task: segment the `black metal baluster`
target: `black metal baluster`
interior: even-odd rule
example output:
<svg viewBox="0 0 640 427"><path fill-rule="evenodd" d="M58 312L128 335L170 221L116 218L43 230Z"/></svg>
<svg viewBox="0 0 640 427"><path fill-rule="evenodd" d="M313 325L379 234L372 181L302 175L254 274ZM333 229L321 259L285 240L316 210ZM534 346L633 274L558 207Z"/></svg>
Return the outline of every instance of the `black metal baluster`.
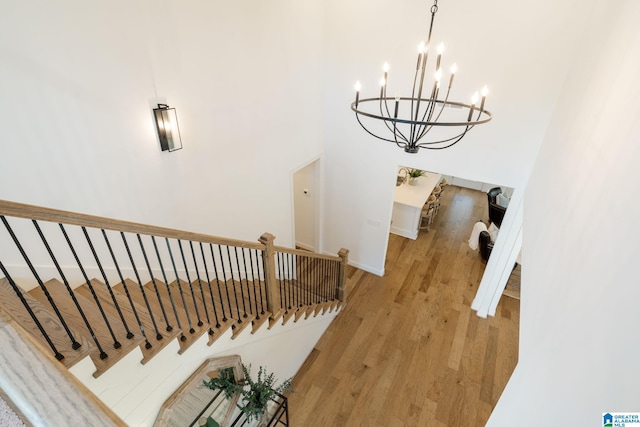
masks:
<svg viewBox="0 0 640 427"><path fill-rule="evenodd" d="M331 277L330 283L329 294L330 300L335 300L335 291L336 285L335 287L337 273L336 270L336 263L333 261L331 261L332 272Z"/></svg>
<svg viewBox="0 0 640 427"><path fill-rule="evenodd" d="M322 297L326 303L326 283L327 271L326 260L323 259L322 262Z"/></svg>
<svg viewBox="0 0 640 427"><path fill-rule="evenodd" d="M170 245L168 239L169 238L164 238L166 243L170 257L171 262L176 278L176 282L180 296L182 301L186 316L189 328L189 333L195 333L195 329L193 327L191 319L184 295L176 266ZM185 341L187 336L181 335L181 341Z"/></svg>
<svg viewBox="0 0 640 427"><path fill-rule="evenodd" d="M291 253L286 254L288 264L289 274L289 281L290 297L289 306L294 309L295 305L295 277L294 270L295 272L295 267L293 263L293 257Z"/></svg>
<svg viewBox="0 0 640 427"><path fill-rule="evenodd" d="M287 254L289 265L289 271L290 269L289 275L290 297L291 301L290 304L292 308L297 308L296 297L297 286L296 279L295 260L295 256L291 253Z"/></svg>
<svg viewBox="0 0 640 427"><path fill-rule="evenodd" d="M332 275L330 284L330 288L329 293L331 301L335 300L336 279L337 274L336 263L332 261Z"/></svg>
<svg viewBox="0 0 640 427"><path fill-rule="evenodd" d="M289 286L289 264L287 261L287 255L283 251L282 256L282 278L284 286L284 304L287 309L287 313L291 308L291 304L289 304L289 301L291 293L291 289Z"/></svg>
<svg viewBox="0 0 640 427"><path fill-rule="evenodd" d="M287 305L285 299L286 301L286 290L283 281L285 276L284 273L284 269L282 257L282 253L278 252L276 255L277 264L276 268L280 273L279 282L280 290L281 308L285 308L285 312L287 311L286 309Z"/></svg>
<svg viewBox="0 0 640 427"><path fill-rule="evenodd" d="M199 242L200 250L204 267L210 294L211 302L213 309L216 322L215 328L220 328L220 325L218 317L217 308L216 309L211 282L205 256L202 242Z"/></svg>
<svg viewBox="0 0 640 427"><path fill-rule="evenodd" d="M296 262L296 285L298 288L298 307L303 307L305 299L304 286L304 271L302 268L302 263L304 262L304 258L299 255L294 255Z"/></svg>
<svg viewBox="0 0 640 427"><path fill-rule="evenodd" d="M153 325L157 340L161 340L162 336L160 332L158 327L147 297L140 277L131 252L126 238L124 232L120 232L121 237L123 241L125 248L135 275L149 315Z"/></svg>
<svg viewBox="0 0 640 427"><path fill-rule="evenodd" d="M283 252L284 275L285 273L284 279L285 291L286 293L285 302L287 306L287 311L291 309L291 294L292 290L291 283L291 271L289 263L289 254Z"/></svg>
<svg viewBox="0 0 640 427"><path fill-rule="evenodd" d="M122 346L117 339L108 320L100 302L91 283L69 238L63 225L60 223L58 224L69 247L85 281L95 301L101 315L114 342L113 345L116 350Z"/></svg>
<svg viewBox="0 0 640 427"><path fill-rule="evenodd" d="M69 328L58 309L50 294L43 283L19 241L5 217L0 215L0 217L4 225L28 266L53 309L56 315L61 322L71 342L73 349L78 349L81 345L75 338ZM35 220L32 220L40 234L40 236L49 252L51 254L50 248L49 247ZM21 293L20 295L23 300Z"/></svg>
<svg viewBox="0 0 640 427"><path fill-rule="evenodd" d="M131 340L134 336L134 335L130 330L122 313L119 304L116 299L115 295L112 290L107 277L91 240L85 227L81 225L81 228L89 246L104 281L104 283L108 291L113 302L117 312L122 322L126 332L127 332L126 337Z"/></svg>
<svg viewBox="0 0 640 427"><path fill-rule="evenodd" d="M318 259L318 268L317 266L318 274L318 301L319 305L322 301L323 291L323 261L322 259Z"/></svg>
<svg viewBox="0 0 640 427"><path fill-rule="evenodd" d="M328 261L329 272L328 276L327 285L327 300L331 301L333 300L332 293L333 287L334 265L332 261Z"/></svg>
<svg viewBox="0 0 640 427"><path fill-rule="evenodd" d="M332 261L327 261L327 278L326 283L327 281L326 290L326 299L327 301L331 300L332 277L333 275L333 266Z"/></svg>
<svg viewBox="0 0 640 427"><path fill-rule="evenodd" d="M329 262L326 260L324 260L325 273L324 276L324 299L326 303L328 300L328 293L329 279L328 281L329 273Z"/></svg>
<svg viewBox="0 0 640 427"><path fill-rule="evenodd" d="M205 315L207 320L207 324L210 326L208 331L209 335L213 335L213 330L211 327L211 323L209 313L207 307L205 295L202 286L202 280L201 280L195 254L193 247L192 241L189 241L191 251L195 269L196 273L197 281L200 288ZM194 297L195 299L195 294Z"/></svg>
<svg viewBox="0 0 640 427"><path fill-rule="evenodd" d="M237 246L234 246L234 250L236 263L236 269L238 278L238 282L240 286L242 306L243 308L243 318L247 318L248 317L246 309L243 288L241 272L240 268L238 255ZM235 280L234 283L234 292L236 292L235 285ZM233 268L232 270L232 279L233 277Z"/></svg>
<svg viewBox="0 0 640 427"><path fill-rule="evenodd" d="M0 260L0 269L9 283L13 290L21 301L23 305L41 333L48 344L54 353L54 357L58 360L63 360L64 356L59 352L33 311L24 297L21 292L19 288L6 269ZM78 343L77 349L80 345Z"/></svg>
<svg viewBox="0 0 640 427"><path fill-rule="evenodd" d="M101 229L104 239L113 261L118 275L123 286L123 288L130 304L135 317L141 332L145 340L145 348L149 350L152 346L147 337L145 329L139 317L137 310L133 301L122 273L108 238L104 229Z"/></svg>
<svg viewBox="0 0 640 427"><path fill-rule="evenodd" d="M296 255L296 259L297 271L296 270L299 296L299 303L300 307L306 304L306 270L304 266L306 260L306 256Z"/></svg>
<svg viewBox="0 0 640 427"><path fill-rule="evenodd" d="M318 258L309 258L310 272L310 277L308 286L310 291L310 304L316 304L317 302L318 289L317 288L316 270Z"/></svg>
<svg viewBox="0 0 640 427"><path fill-rule="evenodd" d="M136 233L137 239L148 271L151 279L158 302L166 325L166 331L169 332L173 330L173 328L170 324L157 286L156 280L152 271L142 240L140 234ZM157 339L162 339L162 336Z"/></svg>
<svg viewBox="0 0 640 427"><path fill-rule="evenodd" d="M301 299L301 286L300 271L299 258L297 254L292 254L293 261L295 290L296 299L295 300L295 304L298 308L302 306Z"/></svg>
<svg viewBox="0 0 640 427"><path fill-rule="evenodd" d="M230 251L229 246L226 246L227 252L227 258L229 263L233 292L235 300L236 309L238 314L237 319L237 323L242 323L242 316L241 316L238 302L238 298L233 271L233 266Z"/></svg>
<svg viewBox="0 0 640 427"><path fill-rule="evenodd" d="M334 300L338 300L339 296L339 287L341 275L340 276L341 266L341 262L337 261L335 263L335 268L334 289L333 291L334 295Z"/></svg>
<svg viewBox="0 0 640 427"><path fill-rule="evenodd" d="M248 249L249 257L249 265L250 267L253 287L254 301L254 312L256 316L256 319L259 320L260 318L260 312L258 308L258 305L256 289L256 284L255 279L256 273L254 269L254 264L253 260L252 251L251 249Z"/></svg>
<svg viewBox="0 0 640 427"><path fill-rule="evenodd" d="M315 269L316 281L317 296L316 300L319 305L322 301L322 289L321 274L322 260L317 258L316 263L316 267Z"/></svg>
<svg viewBox="0 0 640 427"><path fill-rule="evenodd" d="M319 260L320 282L319 281L320 287L320 303L324 302L323 301L324 295L324 287L325 283L324 281L325 271L324 273L325 265L323 258L322 260Z"/></svg>
<svg viewBox="0 0 640 427"><path fill-rule="evenodd" d="M222 266L222 271L225 290L225 291L227 298L228 306L230 314L230 318L232 319L234 318L233 313L232 306L229 295L229 291L225 269L224 260L221 247L222 246L218 245L219 255L220 255L220 259ZM235 328L235 325L233 325L232 328ZM227 248L227 253L228 251L228 246Z"/></svg>
<svg viewBox="0 0 640 427"><path fill-rule="evenodd" d="M338 289L339 285L340 269L340 263L336 261L335 263L334 261L334 269L335 273L334 274L334 278L333 295L334 295L333 299L336 300L338 299Z"/></svg>
<svg viewBox="0 0 640 427"><path fill-rule="evenodd" d="M306 261L307 257L305 256L297 255L298 271L297 270L298 277L298 284L301 297L300 304L302 306L307 304L306 270Z"/></svg>
<svg viewBox="0 0 640 427"><path fill-rule="evenodd" d="M294 295L294 304L297 308L301 306L300 301L300 280L299 271L298 258L296 254L291 254L292 259L293 277L293 284L295 288Z"/></svg>
<svg viewBox="0 0 640 427"><path fill-rule="evenodd" d="M197 324L199 327L203 325L200 315L192 285L188 269L186 262L186 260L182 246L181 240L177 239L178 244L183 263L185 269L185 273L187 277L187 280L192 298L196 315L198 321Z"/></svg>
<svg viewBox="0 0 640 427"><path fill-rule="evenodd" d="M187 339L184 335L179 317L175 303L167 277L163 265L155 238L155 236L151 236L152 241L158 262L165 285L166 286L169 298L176 321L178 329L180 330L180 340L183 341Z"/></svg>
<svg viewBox="0 0 640 427"><path fill-rule="evenodd" d="M332 276L330 286L330 297L332 301L336 299L336 288L338 271L338 267L337 262L333 261L331 262L332 266Z"/></svg>
<svg viewBox="0 0 640 427"><path fill-rule="evenodd" d="M288 300L287 298L288 309L292 309L292 293L293 289L291 281L292 271L290 264L290 254L284 253L285 271L285 285L288 289Z"/></svg>
<svg viewBox="0 0 640 427"><path fill-rule="evenodd" d="M256 260L256 267L258 274L258 288L260 296L260 300L261 314L264 316L265 312L264 308L265 304L263 296L262 289L264 285L264 273L261 278L261 271L259 262L258 257L258 251L256 248L255 252ZM259 252L260 256L263 261L263 255L262 251Z"/></svg>
<svg viewBox="0 0 640 427"><path fill-rule="evenodd" d="M306 295L307 293L306 304L308 305L312 304L312 292L311 294L312 289L311 284L312 286L311 277L311 270L312 266L311 259L309 256L305 257L306 269Z"/></svg>
<svg viewBox="0 0 640 427"><path fill-rule="evenodd" d="M251 313L251 288L249 285L249 276L247 272L247 259L244 250L244 248L240 248L240 253L242 253L242 264L244 267L244 282L247 287L247 296L249 299L249 313ZM249 254L251 254L251 251L249 251Z"/></svg>
<svg viewBox="0 0 640 427"><path fill-rule="evenodd" d="M222 321L225 322L228 320L226 316L224 301L221 290L219 276L217 268L217 264L215 258L213 250L213 246L211 243L209 244L210 248L211 256L213 263L215 277L218 290L220 304L222 312ZM220 252L220 259L222 263L222 255ZM223 274L224 272L224 264L223 266ZM218 247L220 249L219 244Z"/></svg>
<svg viewBox="0 0 640 427"><path fill-rule="evenodd" d="M308 305L307 280L307 256L298 256L299 268L298 272L299 284L301 292L302 298L301 305Z"/></svg>

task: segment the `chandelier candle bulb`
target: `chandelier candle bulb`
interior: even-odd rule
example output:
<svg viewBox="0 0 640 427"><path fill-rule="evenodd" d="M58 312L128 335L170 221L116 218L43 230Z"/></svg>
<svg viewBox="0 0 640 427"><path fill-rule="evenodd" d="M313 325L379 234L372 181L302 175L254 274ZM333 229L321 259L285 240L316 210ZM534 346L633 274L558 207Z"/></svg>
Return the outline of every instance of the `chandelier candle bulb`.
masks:
<svg viewBox="0 0 640 427"><path fill-rule="evenodd" d="M416 67L416 71L420 69L421 64L422 56L424 52L424 42L420 42L419 46L418 47L418 58Z"/></svg>
<svg viewBox="0 0 640 427"><path fill-rule="evenodd" d="M471 121L473 113L474 113L475 106L477 102L479 97L478 92L475 92L471 100L471 106L467 120L468 122Z"/></svg>
<svg viewBox="0 0 640 427"><path fill-rule="evenodd" d="M359 93L361 89L361 85L359 81L357 81L354 86L356 93L355 105L357 108L359 101Z"/></svg>
<svg viewBox="0 0 640 427"><path fill-rule="evenodd" d="M441 43L438 45L437 52L438 54L436 64L436 69L439 69L440 67L441 60L442 54L444 51L444 45L445 44Z"/></svg>
<svg viewBox="0 0 640 427"><path fill-rule="evenodd" d="M449 84L449 88L451 88L457 69L457 65L455 63L451 66L450 70L451 74Z"/></svg>
<svg viewBox="0 0 640 427"><path fill-rule="evenodd" d="M421 67L424 73L425 67L426 69L426 64L428 57L428 46L425 46L425 48L422 57L422 62Z"/></svg>
<svg viewBox="0 0 640 427"><path fill-rule="evenodd" d="M485 85L482 90L481 93L482 97L481 99L480 112L484 111L484 106L487 94L488 94L488 89L486 85Z"/></svg>
<svg viewBox="0 0 640 427"><path fill-rule="evenodd" d="M394 118L396 118L398 117L398 113L400 97L398 93L396 91L395 99L395 103Z"/></svg>

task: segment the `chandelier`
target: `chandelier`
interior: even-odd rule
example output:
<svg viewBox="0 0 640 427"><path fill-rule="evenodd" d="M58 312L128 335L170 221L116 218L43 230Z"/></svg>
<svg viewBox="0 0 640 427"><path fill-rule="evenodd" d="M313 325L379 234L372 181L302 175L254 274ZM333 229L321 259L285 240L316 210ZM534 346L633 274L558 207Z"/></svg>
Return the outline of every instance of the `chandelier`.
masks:
<svg viewBox="0 0 640 427"><path fill-rule="evenodd" d="M492 114L484 108L488 91L486 85L481 91L474 94L470 104L450 101L449 97L457 68L455 63L451 65L448 83L443 83L442 58L444 46L441 42L437 49L433 74L427 72L427 62L432 48L431 38L435 15L438 10L437 0L430 9L431 17L427 41L419 44L418 57L412 87L411 97L401 97L397 93L392 97L387 96L387 86L389 79L389 66L386 62L383 67L384 75L380 82L380 93L378 97L360 99L361 82L355 84L356 96L355 101L350 105L363 129L373 136L384 141L391 142L404 149L408 153L417 153L419 148L432 149L444 149L452 146L462 139L475 125L486 123L492 119Z"/></svg>

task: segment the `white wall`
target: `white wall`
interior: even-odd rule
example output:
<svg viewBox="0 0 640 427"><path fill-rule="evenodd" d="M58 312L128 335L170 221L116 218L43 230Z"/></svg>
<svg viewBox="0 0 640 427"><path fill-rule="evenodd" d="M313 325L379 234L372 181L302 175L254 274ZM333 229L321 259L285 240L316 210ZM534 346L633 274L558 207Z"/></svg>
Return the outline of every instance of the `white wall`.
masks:
<svg viewBox="0 0 640 427"><path fill-rule="evenodd" d="M321 97L322 2L272 1L211 1L141 0L91 1L64 0L53 2L29 0L4 4L0 16L0 125L1 137L0 199L4 199L254 241L266 230L276 236L278 245L292 245L292 203L290 174L297 166L318 157L321 150L322 103L308 101ZM152 107L161 101L177 108L184 148L174 153L161 152L153 126Z"/></svg>
<svg viewBox="0 0 640 427"><path fill-rule="evenodd" d="M640 322L638 275L640 244L638 183L640 179L640 131L638 127L640 84L640 32L637 25L640 20L640 4L632 0L620 0L612 3L597 3L577 54L534 168L525 197L520 352L519 363L489 422L489 426L537 426L549 424L591 426L602 425L602 412L639 411L637 379L640 374L640 344L637 339L637 326Z"/></svg>
<svg viewBox="0 0 640 427"><path fill-rule="evenodd" d="M373 272L382 273L392 207L396 165L400 164L481 182L494 182L511 187L519 187L525 183L570 63L572 49L585 23L584 2L576 0L511 1L495 0L485 2L454 0L440 3L432 39L445 41L444 63L457 62L458 70L452 98L467 101L473 92L487 83L490 91L486 106L494 115L493 122L476 128L453 148L440 151L422 151L415 155L407 154L393 145L376 140L360 128L349 106L354 99L353 83L359 79L363 86L361 96L376 95L384 61L390 62L389 93L407 94L415 65L417 44L427 35L430 4L423 1L353 0L348 2L334 0L327 2L325 64L325 189L327 196L324 212L325 224L324 249L333 254L342 246L350 249L350 262Z"/></svg>

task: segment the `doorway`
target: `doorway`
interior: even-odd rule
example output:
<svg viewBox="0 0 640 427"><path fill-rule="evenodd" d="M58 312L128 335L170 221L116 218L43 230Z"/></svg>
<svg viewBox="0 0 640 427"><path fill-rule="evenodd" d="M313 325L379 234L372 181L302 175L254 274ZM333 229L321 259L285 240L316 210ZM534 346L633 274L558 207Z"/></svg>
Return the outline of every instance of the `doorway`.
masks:
<svg viewBox="0 0 640 427"><path fill-rule="evenodd" d="M303 167L293 173L293 196L294 218L294 239L296 247L307 250L316 252L318 249L318 222L319 200L319 174L318 159Z"/></svg>

